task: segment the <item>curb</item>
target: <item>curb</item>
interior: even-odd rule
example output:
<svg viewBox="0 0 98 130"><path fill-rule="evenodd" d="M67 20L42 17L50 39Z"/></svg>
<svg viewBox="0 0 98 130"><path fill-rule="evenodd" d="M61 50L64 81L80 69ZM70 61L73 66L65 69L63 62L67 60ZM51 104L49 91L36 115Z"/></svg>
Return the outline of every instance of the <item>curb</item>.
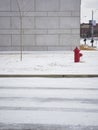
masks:
<svg viewBox="0 0 98 130"><path fill-rule="evenodd" d="M42 74L44 75L34 74L35 75L31 74L0 74L0 78L35 78L33 77L37 78L35 77L44 78L89 78L98 77L98 74Z"/></svg>

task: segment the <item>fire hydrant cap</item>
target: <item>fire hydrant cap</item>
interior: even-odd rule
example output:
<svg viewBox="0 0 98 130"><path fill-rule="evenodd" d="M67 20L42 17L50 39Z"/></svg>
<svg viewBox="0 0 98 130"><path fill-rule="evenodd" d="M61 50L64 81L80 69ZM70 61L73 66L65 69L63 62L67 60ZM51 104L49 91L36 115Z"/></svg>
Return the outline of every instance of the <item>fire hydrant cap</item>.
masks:
<svg viewBox="0 0 98 130"><path fill-rule="evenodd" d="M79 52L80 51L77 46L74 50L74 52Z"/></svg>

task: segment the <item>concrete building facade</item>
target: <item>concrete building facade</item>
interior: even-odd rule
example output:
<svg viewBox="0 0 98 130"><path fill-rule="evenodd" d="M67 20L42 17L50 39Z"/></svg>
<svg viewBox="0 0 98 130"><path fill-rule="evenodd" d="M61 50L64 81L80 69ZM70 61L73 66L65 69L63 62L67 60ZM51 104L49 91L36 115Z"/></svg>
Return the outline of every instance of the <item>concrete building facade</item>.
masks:
<svg viewBox="0 0 98 130"><path fill-rule="evenodd" d="M79 45L80 39L80 10L81 0L0 0L0 51L19 51L22 46L22 50L27 51L33 51L33 50L37 51L46 50L44 51L51 50L49 51L60 50L72 50L74 47Z"/></svg>

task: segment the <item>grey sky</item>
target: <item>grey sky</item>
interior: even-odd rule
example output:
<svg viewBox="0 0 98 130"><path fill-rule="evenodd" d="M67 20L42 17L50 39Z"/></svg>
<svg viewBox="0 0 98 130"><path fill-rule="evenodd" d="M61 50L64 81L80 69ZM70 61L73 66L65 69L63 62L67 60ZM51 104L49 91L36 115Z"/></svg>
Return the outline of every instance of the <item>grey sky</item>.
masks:
<svg viewBox="0 0 98 130"><path fill-rule="evenodd" d="M81 0L81 23L86 22L87 22L92 19L92 9L94 13L94 16L93 14L94 20L96 20L98 24L98 0Z"/></svg>

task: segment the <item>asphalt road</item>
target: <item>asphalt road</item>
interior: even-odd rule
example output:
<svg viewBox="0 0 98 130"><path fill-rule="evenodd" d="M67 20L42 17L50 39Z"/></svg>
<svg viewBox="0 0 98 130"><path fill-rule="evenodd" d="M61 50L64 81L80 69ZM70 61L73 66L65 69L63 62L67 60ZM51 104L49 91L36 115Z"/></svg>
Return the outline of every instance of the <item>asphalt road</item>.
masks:
<svg viewBox="0 0 98 130"><path fill-rule="evenodd" d="M21 78L14 78L6 79L8 78L4 78L0 79L0 130L98 130L98 78L29 78L25 78L25 80Z"/></svg>

